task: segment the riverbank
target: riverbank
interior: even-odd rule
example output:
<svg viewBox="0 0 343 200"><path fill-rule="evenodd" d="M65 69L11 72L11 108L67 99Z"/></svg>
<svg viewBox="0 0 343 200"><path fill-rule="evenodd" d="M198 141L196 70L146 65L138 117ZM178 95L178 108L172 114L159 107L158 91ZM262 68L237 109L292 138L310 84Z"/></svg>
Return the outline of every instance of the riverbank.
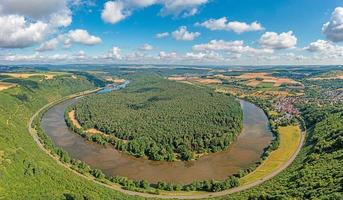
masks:
<svg viewBox="0 0 343 200"><path fill-rule="evenodd" d="M240 185L247 185L254 182L264 178L269 174L271 174L275 171L280 168L284 165L290 160L291 160L292 156L297 154L297 150L301 147L303 141L302 136L301 130L300 130L299 126L293 125L283 127L279 127L278 130L280 141L279 147L275 150L271 152L269 156L252 172L245 176L240 179Z"/></svg>
<svg viewBox="0 0 343 200"><path fill-rule="evenodd" d="M142 193L132 192L125 190L121 189L119 186L115 185L108 185L110 188L118 190L122 192L131 194L132 195L139 195L145 197L149 197L170 198L182 198L180 199L187 198L205 198L224 195L229 194L247 189L255 186L267 180L276 175L280 171L275 171L273 175L268 177L264 179L259 179L261 180L252 183L246 184L242 186L221 192L213 193L201 193L197 192L187 193L184 192L180 193L175 192L171 193L163 193L162 192L163 196L159 195L144 194ZM46 106L39 111L41 111L52 105L62 101L57 101ZM98 182L96 179L88 176L85 176L88 179ZM286 164L281 167L285 168L293 161L291 160ZM69 97L64 99L74 98L80 95L73 95ZM73 171L78 174L82 176L84 176L85 175L80 174L75 171L71 169ZM70 169L70 166L66 165L63 165L66 167ZM38 140L34 140L39 143L41 142ZM301 146L299 146L299 151ZM294 159L296 155L295 153L294 157ZM99 183L102 184L104 183ZM182 196L177 196L180 195Z"/></svg>
<svg viewBox="0 0 343 200"><path fill-rule="evenodd" d="M94 142L86 140L73 132L65 123L65 109L77 101L78 99L74 100L69 100L55 106L47 112L44 116L41 124L46 134L53 140L55 144L69 153L71 157L84 161L94 168L102 170L108 177L113 177L118 175L126 177L132 180L145 180L151 183L156 183L160 182L189 184L196 180L200 181L205 180L225 180L228 176L238 173L240 169L249 167L259 161L265 147L269 145L273 134L269 131L268 120L263 111L252 104L244 101L245 127L246 127L229 150L202 156L197 161L185 162L173 162L151 161L146 159L138 158L120 152L111 147L111 145L105 146L97 144Z"/></svg>

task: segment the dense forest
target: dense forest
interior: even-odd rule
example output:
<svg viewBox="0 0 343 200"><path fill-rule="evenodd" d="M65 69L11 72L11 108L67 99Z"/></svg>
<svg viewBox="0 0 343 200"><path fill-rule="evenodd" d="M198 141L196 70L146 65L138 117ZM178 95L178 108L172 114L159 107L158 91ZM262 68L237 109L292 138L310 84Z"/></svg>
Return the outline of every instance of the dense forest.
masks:
<svg viewBox="0 0 343 200"><path fill-rule="evenodd" d="M77 119L84 129L94 128L119 139L109 141L119 150L126 151L131 154L138 157L146 157L152 160L164 160L171 161L176 159L187 160L193 159L195 153L215 152L226 149L241 131L242 125L242 112L238 101L230 96L216 93L209 89L187 84L170 81L162 78L156 75L138 75L133 77L131 82L128 87L120 91L98 95L93 95L85 98L75 105Z"/></svg>

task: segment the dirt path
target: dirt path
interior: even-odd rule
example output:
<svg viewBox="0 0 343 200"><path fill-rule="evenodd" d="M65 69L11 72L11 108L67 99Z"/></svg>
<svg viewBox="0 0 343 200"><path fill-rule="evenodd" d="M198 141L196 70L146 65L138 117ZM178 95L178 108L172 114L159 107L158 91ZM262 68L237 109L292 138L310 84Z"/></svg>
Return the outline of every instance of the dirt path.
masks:
<svg viewBox="0 0 343 200"><path fill-rule="evenodd" d="M281 172L289 166L294 160L300 151L305 139L305 134L304 131L301 135L301 141L298 146L291 158L276 170L262 178L252 183L240 186L234 188L219 192L201 194L183 195L157 195L137 192L125 190L118 185L112 185L106 184L96 180L94 177L81 174L74 170L70 168L70 165L62 163L57 157L51 154L49 150L45 149L38 136L35 129L32 128L32 123L39 113L50 106L56 104L65 100L88 94L93 93L98 90L91 90L80 93L74 94L60 100L55 101L48 104L43 107L36 112L30 119L28 124L28 128L29 132L40 149L41 149L56 161L60 165L69 170L75 174L88 180L103 186L110 189L113 189L128 195L139 196L147 198L172 199L198 199L216 197L224 196L252 188L259 185L272 178Z"/></svg>

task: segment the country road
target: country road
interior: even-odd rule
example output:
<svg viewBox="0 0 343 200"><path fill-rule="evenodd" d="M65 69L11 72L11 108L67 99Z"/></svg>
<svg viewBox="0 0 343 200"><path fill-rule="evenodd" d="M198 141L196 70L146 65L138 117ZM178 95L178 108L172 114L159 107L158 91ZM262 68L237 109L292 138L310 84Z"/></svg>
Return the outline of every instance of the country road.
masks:
<svg viewBox="0 0 343 200"><path fill-rule="evenodd" d="M125 190L121 188L121 187L117 185L113 185L105 184L97 180L91 176L87 176L83 175L72 169L71 169L69 165L61 162L58 158L50 153L49 150L45 149L38 136L35 129L32 128L33 120L37 117L40 112L49 107L65 100L77 97L86 95L98 91L99 89L93 90L85 91L80 93L74 94L60 100L55 101L48 104L39 109L30 119L28 124L28 128L29 132L40 149L41 149L56 161L60 165L69 170L75 174L88 180L103 186L123 193L128 195L139 196L146 198L171 199L199 199L223 196L246 190L254 187L259 185L268 180L269 180L277 175L289 166L294 160L300 151L304 142L305 138L305 132L301 133L301 140L296 150L290 159L282 165L276 170L262 178L252 183L240 186L234 188L219 192L207 193L202 194L182 195L159 195L143 193Z"/></svg>

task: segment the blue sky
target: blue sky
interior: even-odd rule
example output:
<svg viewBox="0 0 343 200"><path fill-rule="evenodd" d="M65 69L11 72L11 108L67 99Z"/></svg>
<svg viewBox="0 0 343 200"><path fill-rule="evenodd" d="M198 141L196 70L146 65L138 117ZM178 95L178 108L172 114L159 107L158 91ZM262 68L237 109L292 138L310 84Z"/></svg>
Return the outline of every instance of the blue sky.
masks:
<svg viewBox="0 0 343 200"><path fill-rule="evenodd" d="M0 36L0 59L4 63L130 63L140 64L155 63L233 65L296 64L342 64L343 48L342 44L343 38L343 0L337 0L158 0L115 0L111 1L73 0L2 0L0 4ZM168 33L168 37L160 38L155 36L159 33Z"/></svg>

